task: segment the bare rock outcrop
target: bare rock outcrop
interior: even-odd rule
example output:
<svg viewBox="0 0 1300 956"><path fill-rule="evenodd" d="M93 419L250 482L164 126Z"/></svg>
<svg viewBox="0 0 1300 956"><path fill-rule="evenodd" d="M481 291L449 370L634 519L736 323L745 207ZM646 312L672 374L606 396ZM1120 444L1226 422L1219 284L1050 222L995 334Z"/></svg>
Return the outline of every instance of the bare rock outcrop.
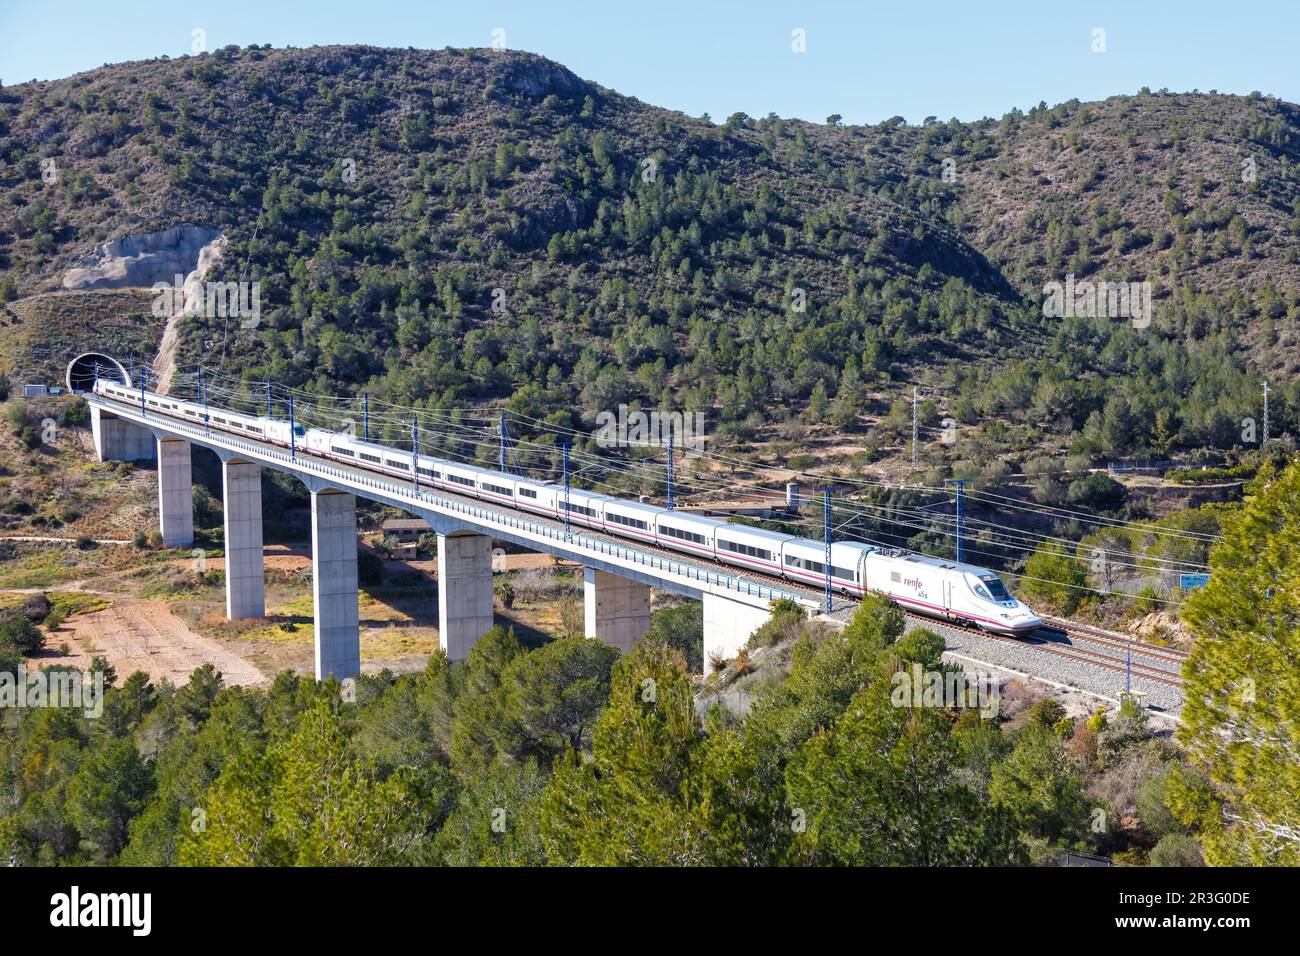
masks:
<svg viewBox="0 0 1300 956"><path fill-rule="evenodd" d="M140 287L148 288L160 282L173 283L177 274L187 278L199 268L203 259L209 267L215 256L219 258L219 249L208 249L221 239L218 230L194 225L180 225L160 232L127 236L104 243L64 274L62 285L65 290L78 290Z"/></svg>

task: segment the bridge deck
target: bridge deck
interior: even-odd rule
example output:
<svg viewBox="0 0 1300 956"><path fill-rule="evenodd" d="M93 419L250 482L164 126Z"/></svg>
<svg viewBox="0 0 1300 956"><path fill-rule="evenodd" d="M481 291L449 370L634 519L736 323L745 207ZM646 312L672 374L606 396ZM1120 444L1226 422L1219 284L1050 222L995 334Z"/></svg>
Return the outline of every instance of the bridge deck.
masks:
<svg viewBox="0 0 1300 956"><path fill-rule="evenodd" d="M224 457L235 455L295 476L314 491L327 485L425 517L433 529L443 534L458 530L484 534L632 578L695 599L707 593L765 608L772 599L788 598L811 610L821 609L825 597L820 590L745 571L705 558L687 558L652 544L631 543L610 534L576 526L566 537L562 521L445 491L396 480L389 476L299 451L295 456L278 445L196 425L183 419L92 394L86 399L103 411L146 428L191 441ZM837 594L833 606L839 610L857 603Z"/></svg>

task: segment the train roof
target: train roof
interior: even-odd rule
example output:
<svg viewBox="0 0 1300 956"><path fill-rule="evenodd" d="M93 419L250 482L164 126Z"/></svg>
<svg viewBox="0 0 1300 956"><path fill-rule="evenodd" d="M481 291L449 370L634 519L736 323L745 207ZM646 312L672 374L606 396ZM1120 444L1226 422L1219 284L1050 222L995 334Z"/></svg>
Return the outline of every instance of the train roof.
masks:
<svg viewBox="0 0 1300 956"><path fill-rule="evenodd" d="M774 542L785 542L796 538L796 536L770 530L732 522L724 522L725 529L730 536L747 536Z"/></svg>
<svg viewBox="0 0 1300 956"><path fill-rule="evenodd" d="M895 550L876 551L872 556L876 558L891 559L938 569L947 570L978 575L991 574L995 573L986 568L952 560L907 552L902 552Z"/></svg>

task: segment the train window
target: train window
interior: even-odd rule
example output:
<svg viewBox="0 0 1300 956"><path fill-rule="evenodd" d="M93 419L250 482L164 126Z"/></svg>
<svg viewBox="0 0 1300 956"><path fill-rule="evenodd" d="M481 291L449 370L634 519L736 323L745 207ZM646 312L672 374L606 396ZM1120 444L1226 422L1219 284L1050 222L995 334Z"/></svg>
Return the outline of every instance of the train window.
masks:
<svg viewBox="0 0 1300 956"><path fill-rule="evenodd" d="M511 497L513 496L511 490L502 486L491 484L484 482L481 489L496 494Z"/></svg>
<svg viewBox="0 0 1300 956"><path fill-rule="evenodd" d="M381 460L379 456L367 454L367 453L362 452L358 454L362 460L377 464L381 463Z"/></svg>
<svg viewBox="0 0 1300 956"><path fill-rule="evenodd" d="M986 589L980 584L976 584L973 589L977 596L985 600L991 601L992 599Z"/></svg>
<svg viewBox="0 0 1300 956"><path fill-rule="evenodd" d="M346 448L331 446L331 452L348 457L353 457L355 453L351 450Z"/></svg>
<svg viewBox="0 0 1300 956"><path fill-rule="evenodd" d="M537 499L538 496L536 491L532 489L524 487L519 487L518 492L519 496L531 499Z"/></svg>
<svg viewBox="0 0 1300 956"><path fill-rule="evenodd" d="M404 469L407 465L403 462L397 461L389 459L385 463L388 467L400 469Z"/></svg>
<svg viewBox="0 0 1300 956"><path fill-rule="evenodd" d="M429 477L436 477L436 473L433 469L422 467L417 467L417 472L422 475Z"/></svg>
<svg viewBox="0 0 1300 956"><path fill-rule="evenodd" d="M448 474L448 479L453 482L465 486L472 487L476 484L473 479L460 476L453 474Z"/></svg>
<svg viewBox="0 0 1300 956"><path fill-rule="evenodd" d="M1002 581L996 575L985 575L981 577L981 581L986 585L996 601L1006 601L1013 600Z"/></svg>
<svg viewBox="0 0 1300 956"><path fill-rule="evenodd" d="M735 553L770 561L772 556L770 552L759 548L719 538L718 543L719 548Z"/></svg>
<svg viewBox="0 0 1300 956"><path fill-rule="evenodd" d="M648 526L647 522L614 513L607 512L606 516L606 520L612 522L634 528L645 530Z"/></svg>
<svg viewBox="0 0 1300 956"><path fill-rule="evenodd" d="M856 579L855 571L848 569L832 567L832 576L839 579L852 581Z"/></svg>
<svg viewBox="0 0 1300 956"><path fill-rule="evenodd" d="M703 535L674 527L661 525L659 529L660 533L683 540L692 542L698 544L707 544L707 538Z"/></svg>

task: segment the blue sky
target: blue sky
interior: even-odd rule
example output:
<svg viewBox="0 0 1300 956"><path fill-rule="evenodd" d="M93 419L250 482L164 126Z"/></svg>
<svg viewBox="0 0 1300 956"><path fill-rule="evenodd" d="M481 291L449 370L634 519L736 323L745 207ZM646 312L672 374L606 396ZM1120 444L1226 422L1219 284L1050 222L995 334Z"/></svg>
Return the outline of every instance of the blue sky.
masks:
<svg viewBox="0 0 1300 956"><path fill-rule="evenodd" d="M967 120L1076 97L1087 101L1148 87L1240 93L1261 92L1300 102L1300 1L1272 0L1243 4L1187 0L1078 3L1067 0L913 0L909 2L720 2L668 0L605 0L601 3L491 2L392 0L226 0L196 4L177 0L0 0L0 78L7 84L63 77L107 63L190 52L193 29L204 29L208 50L229 44L270 43L275 47L346 43L425 48L488 46L494 29L504 29L506 46L544 54L590 80L654 104L720 120L738 110L761 116L770 112L817 121L837 112L848 122L874 122L898 114L915 123L929 115ZM806 30L806 53L792 52L792 30ZM1093 30L1105 30L1105 52L1093 52Z"/></svg>

